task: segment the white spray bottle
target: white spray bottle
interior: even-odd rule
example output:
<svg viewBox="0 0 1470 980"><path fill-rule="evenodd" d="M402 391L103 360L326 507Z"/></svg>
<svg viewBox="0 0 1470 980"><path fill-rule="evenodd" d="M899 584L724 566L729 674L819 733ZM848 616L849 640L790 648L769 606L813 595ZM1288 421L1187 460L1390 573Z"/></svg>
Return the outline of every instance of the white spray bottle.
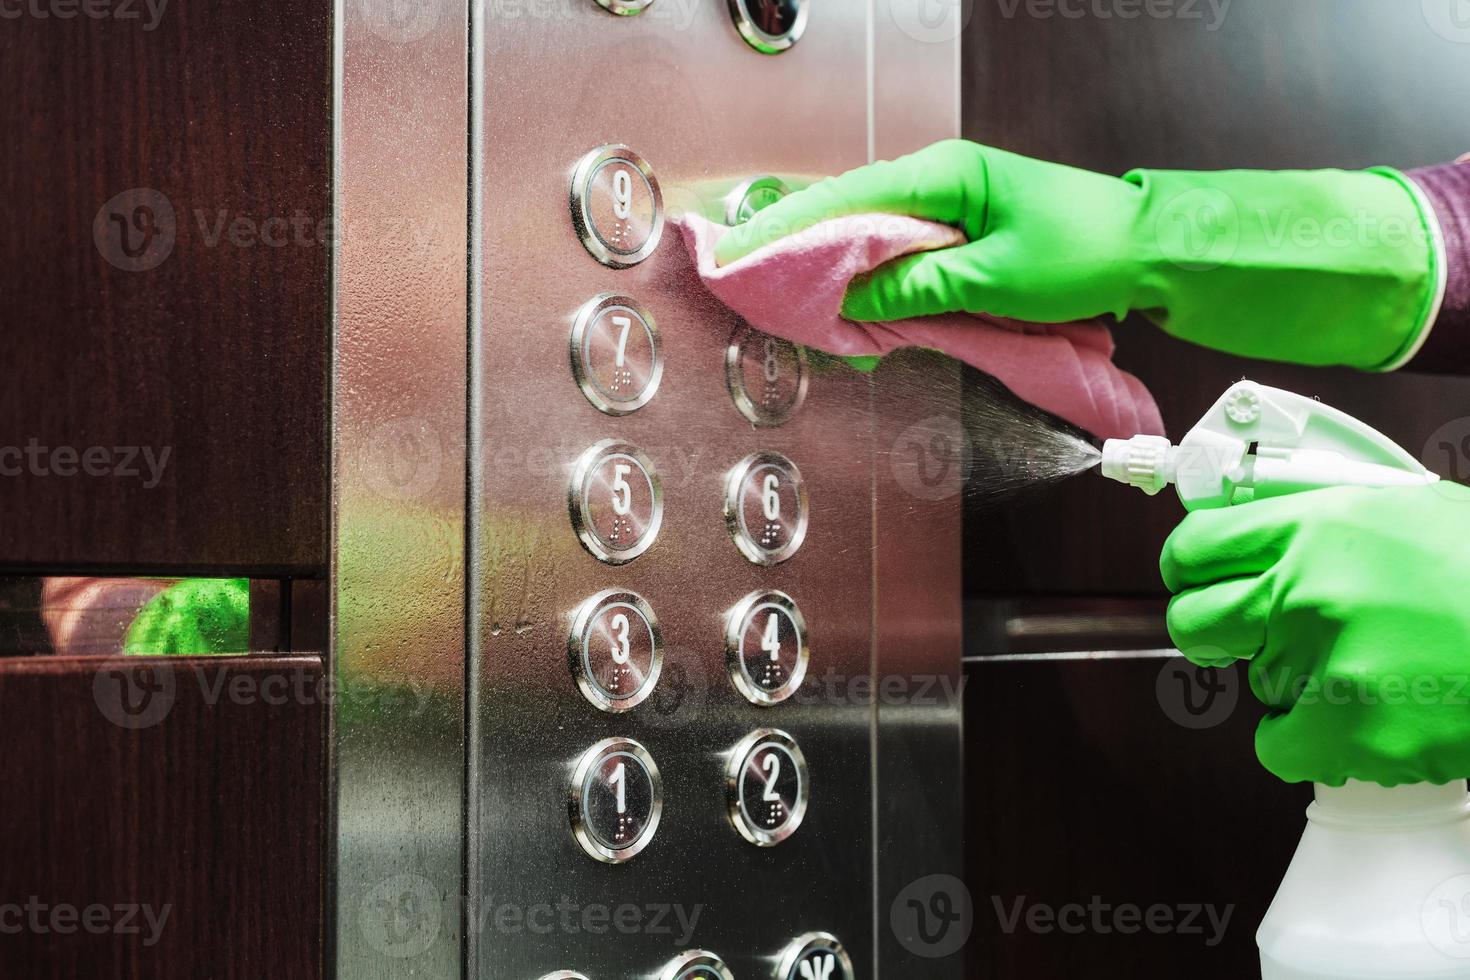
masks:
<svg viewBox="0 0 1470 980"><path fill-rule="evenodd" d="M1353 781L1340 788L1317 785L1304 834L1275 898L1257 932L1264 980L1470 980L1470 793L1463 778L1445 785L1413 784L1390 788ZM1243 488L1259 498L1339 485L1380 486L1426 485L1440 479L1380 432L1314 399L1247 381L1232 385L1176 447L1163 437L1144 435L1104 443L1101 474L1153 494L1172 482L1188 510L1228 506Z"/></svg>

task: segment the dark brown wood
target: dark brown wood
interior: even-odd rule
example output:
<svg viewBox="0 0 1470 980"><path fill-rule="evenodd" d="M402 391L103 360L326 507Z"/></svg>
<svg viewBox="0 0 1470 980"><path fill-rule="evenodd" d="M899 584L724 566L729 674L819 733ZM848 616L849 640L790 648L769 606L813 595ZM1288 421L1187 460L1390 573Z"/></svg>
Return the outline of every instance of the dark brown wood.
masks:
<svg viewBox="0 0 1470 980"><path fill-rule="evenodd" d="M1470 48L1435 34L1420 4L1349 0L1233 0L1218 23L1208 2L1141 5L1190 16L1066 17L1060 9L1094 11L1096 4L1035 4L975 3L964 39L964 135L1014 151L1116 174L1138 166L1183 168L1420 166L1450 160L1470 149L1463 99L1470 86ZM972 508L967 524L969 592L1160 593L1156 562L1159 546L1182 514L1176 503L1084 477L997 508ZM1119 363L1143 379L1156 394L1171 434L1185 432L1229 383L1243 376L1311 394L1369 421L1417 454L1438 426L1470 413L1470 380L1406 375L1384 377L1273 364L1221 355L1173 339L1133 317L1116 329Z"/></svg>
<svg viewBox="0 0 1470 980"><path fill-rule="evenodd" d="M272 0L176 0L167 4L19 4L0 30L0 188L9 232L0 237L0 362L6 377L0 388L0 569L153 573L318 573L325 563L328 249L317 234L329 212L331 4ZM157 267L137 270L123 249L118 221L131 222L130 246L143 246L151 207ZM164 199L175 215L171 249L164 231ZM124 447L152 452L157 481L142 455Z"/></svg>
<svg viewBox="0 0 1470 980"><path fill-rule="evenodd" d="M16 658L0 661L0 785L5 786L0 816L0 974L8 978L109 977L145 980L319 976L322 946L323 722L322 669L317 655L231 658ZM121 709L125 690L136 713Z"/></svg>

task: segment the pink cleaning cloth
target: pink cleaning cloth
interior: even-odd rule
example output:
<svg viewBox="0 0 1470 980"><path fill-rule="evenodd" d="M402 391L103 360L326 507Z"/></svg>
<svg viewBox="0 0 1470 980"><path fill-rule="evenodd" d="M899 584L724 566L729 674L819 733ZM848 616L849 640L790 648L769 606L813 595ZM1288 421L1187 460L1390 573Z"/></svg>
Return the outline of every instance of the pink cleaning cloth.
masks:
<svg viewBox="0 0 1470 980"><path fill-rule="evenodd" d="M1109 328L1097 321L1037 325L985 315L949 314L882 323L861 323L841 317L842 301L850 280L895 258L917 252L965 244L965 235L952 227L904 216L877 214L837 217L776 241L725 267L717 267L713 250L727 228L690 212L673 219L707 289L756 329L810 347L845 356L883 355L906 346L938 349L997 378L1018 396L1102 438L1127 437L1140 433L1163 434L1164 428L1155 400L1139 380L1112 364L1113 342Z"/></svg>

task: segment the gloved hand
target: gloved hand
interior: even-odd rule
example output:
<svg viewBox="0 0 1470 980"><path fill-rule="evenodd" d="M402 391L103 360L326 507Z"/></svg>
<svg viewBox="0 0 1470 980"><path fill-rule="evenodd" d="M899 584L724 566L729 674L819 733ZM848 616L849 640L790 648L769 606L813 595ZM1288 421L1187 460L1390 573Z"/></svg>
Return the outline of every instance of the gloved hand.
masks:
<svg viewBox="0 0 1470 980"><path fill-rule="evenodd" d="M1394 367L1412 353L1429 317L1440 259L1416 190L1397 171L1135 171L1119 178L1028 158L966 141L952 139L891 162L876 163L818 183L769 206L724 237L715 253L720 265L729 264L767 243L835 216L873 212L904 214L961 227L970 244L895 260L849 288L843 312L851 320L872 321L964 310L1050 324L1139 310L1179 337L1225 351L1276 360L1373 368Z"/></svg>
<svg viewBox="0 0 1470 980"><path fill-rule="evenodd" d="M1270 709L1257 730L1256 751L1262 764L1281 779L1341 785L1349 778L1386 784L1470 778L1470 488L1444 482L1433 486L1388 489L1338 488L1312 491L1190 513L1167 540L1160 562L1165 583L1176 595L1169 605L1168 626L1176 646L1195 663L1211 667L1247 659L1251 691Z"/></svg>
<svg viewBox="0 0 1470 980"><path fill-rule="evenodd" d="M153 598L139 611L124 639L124 653L131 655L200 655L249 652L249 579L186 579L171 586Z"/></svg>

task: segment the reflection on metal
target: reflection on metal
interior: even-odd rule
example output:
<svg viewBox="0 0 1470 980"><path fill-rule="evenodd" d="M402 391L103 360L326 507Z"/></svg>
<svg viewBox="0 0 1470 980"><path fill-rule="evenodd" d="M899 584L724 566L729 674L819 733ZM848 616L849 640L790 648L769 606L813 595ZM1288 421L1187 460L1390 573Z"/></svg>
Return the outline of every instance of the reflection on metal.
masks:
<svg viewBox="0 0 1470 980"><path fill-rule="evenodd" d="M331 539L332 802L326 974L338 978L459 978L462 964L465 669L464 467L466 329L467 9L462 0L430 0L407 7L378 0L338 0L335 38L333 236Z"/></svg>
<svg viewBox="0 0 1470 980"><path fill-rule="evenodd" d="M715 954L705 950L694 950L681 954L670 961L658 975L658 980L734 980L733 974L722 958Z"/></svg>
<svg viewBox="0 0 1470 980"><path fill-rule="evenodd" d="M808 0L727 0L730 14L740 35L755 49L765 54L777 54L787 51L801 39L807 27L809 10Z"/></svg>
<svg viewBox="0 0 1470 980"><path fill-rule="evenodd" d="M760 175L741 182L725 197L725 224L732 226L744 223L761 210L788 195L790 190L787 184L779 178L771 175Z"/></svg>

